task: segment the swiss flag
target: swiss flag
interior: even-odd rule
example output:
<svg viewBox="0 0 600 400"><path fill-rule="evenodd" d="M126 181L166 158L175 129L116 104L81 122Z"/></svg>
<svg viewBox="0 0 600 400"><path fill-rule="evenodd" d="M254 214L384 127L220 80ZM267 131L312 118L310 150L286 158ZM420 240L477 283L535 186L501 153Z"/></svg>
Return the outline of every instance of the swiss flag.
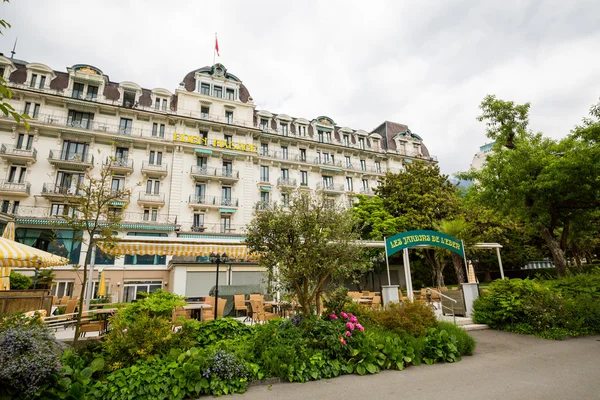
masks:
<svg viewBox="0 0 600 400"><path fill-rule="evenodd" d="M219 50L218 40L215 34L215 50L218 56L220 57Z"/></svg>

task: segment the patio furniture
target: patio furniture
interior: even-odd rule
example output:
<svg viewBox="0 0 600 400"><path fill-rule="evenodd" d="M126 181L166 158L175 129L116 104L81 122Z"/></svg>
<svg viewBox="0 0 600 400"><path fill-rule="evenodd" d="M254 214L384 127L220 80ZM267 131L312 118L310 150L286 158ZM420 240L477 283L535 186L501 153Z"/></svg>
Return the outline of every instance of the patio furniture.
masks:
<svg viewBox="0 0 600 400"><path fill-rule="evenodd" d="M98 335L101 336L103 335L103 325L101 321L96 321L94 322L90 322L84 323L80 326L79 337L85 337L88 332L98 332Z"/></svg>
<svg viewBox="0 0 600 400"><path fill-rule="evenodd" d="M379 309L381 306L381 297L379 296L374 296L371 303L371 308L374 309Z"/></svg>
<svg viewBox="0 0 600 400"><path fill-rule="evenodd" d="M278 317L278 315L270 312L266 312L264 308L263 302L258 300L249 300L252 308L252 316L253 320L260 322L265 322Z"/></svg>
<svg viewBox="0 0 600 400"><path fill-rule="evenodd" d="M200 321L204 321L204 310L212 312L214 306L205 302L206 303L191 303L183 306L182 308L185 310L189 310L191 315L191 319L196 319ZM214 320L214 314L213 317ZM214 305L214 300L213 303Z"/></svg>
<svg viewBox="0 0 600 400"><path fill-rule="evenodd" d="M63 296L60 301L59 305L66 305L70 299L70 297L68 296Z"/></svg>
<svg viewBox="0 0 600 400"><path fill-rule="evenodd" d="M236 318L238 315L238 311L243 311L247 317L248 313L248 307L246 304L245 299L245 295L241 294L238 294L234 295L234 308Z"/></svg>
<svg viewBox="0 0 600 400"><path fill-rule="evenodd" d="M191 316L192 310L186 310L182 305L181 307L177 307L173 309L172 314L172 329L175 330L175 328L179 327L183 325L182 319L187 320L191 319Z"/></svg>

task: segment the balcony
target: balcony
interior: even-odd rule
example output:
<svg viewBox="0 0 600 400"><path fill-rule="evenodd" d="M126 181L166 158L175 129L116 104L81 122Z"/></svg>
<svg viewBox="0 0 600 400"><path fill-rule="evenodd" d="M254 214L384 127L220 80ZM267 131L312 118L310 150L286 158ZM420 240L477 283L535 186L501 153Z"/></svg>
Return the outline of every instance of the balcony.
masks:
<svg viewBox="0 0 600 400"><path fill-rule="evenodd" d="M37 156L37 149L26 149L18 148L13 145L3 144L0 148L0 157L7 160L19 162L36 162Z"/></svg>
<svg viewBox="0 0 600 400"><path fill-rule="evenodd" d="M0 180L0 195L13 196L24 197L28 197L30 194L30 182L22 182L20 183L16 182L12 182L5 180Z"/></svg>
<svg viewBox="0 0 600 400"><path fill-rule="evenodd" d="M141 173L147 176L158 177L165 177L168 173L168 168L167 164L152 164L147 161L143 161L142 166Z"/></svg>
<svg viewBox="0 0 600 400"><path fill-rule="evenodd" d="M42 196L50 200L59 201L72 201L84 195L84 193L73 186L67 186L59 185L52 183L44 183L42 191Z"/></svg>
<svg viewBox="0 0 600 400"><path fill-rule="evenodd" d="M119 174L129 174L133 172L133 159L123 158L107 157L104 166L108 166L109 170Z"/></svg>
<svg viewBox="0 0 600 400"><path fill-rule="evenodd" d="M240 234L244 232L245 226L243 225L235 225L219 223L205 223L201 225L191 225L189 231L193 233L208 233L215 234L213 233L228 234Z"/></svg>
<svg viewBox="0 0 600 400"><path fill-rule="evenodd" d="M375 194L373 190L374 189L368 188L362 188L359 193L362 195L369 196L374 196Z"/></svg>
<svg viewBox="0 0 600 400"><path fill-rule="evenodd" d="M272 210L274 207L274 203L273 203L269 201L259 201L255 206L256 211L259 212L263 212L268 210Z"/></svg>
<svg viewBox="0 0 600 400"><path fill-rule="evenodd" d="M223 168L217 168L216 171L216 176L224 183L234 183L238 181L239 181L239 171L230 169L225 167Z"/></svg>
<svg viewBox="0 0 600 400"><path fill-rule="evenodd" d="M323 191L323 193L329 194L333 194L337 195L341 194L345 192L345 189L343 184L331 184L317 183L316 189L319 190Z"/></svg>
<svg viewBox="0 0 600 400"><path fill-rule="evenodd" d="M57 167L67 168L73 170L86 170L93 167L94 159L93 155L86 154L82 153L64 152L60 150L50 150L48 160L51 164Z"/></svg>
<svg viewBox="0 0 600 400"><path fill-rule="evenodd" d="M217 169L215 168L211 168L200 166L192 166L191 168L190 175L193 179L200 180L209 180L217 175Z"/></svg>
<svg viewBox="0 0 600 400"><path fill-rule="evenodd" d="M150 193L140 192L138 199L138 204L142 206L157 207L161 207L165 205L165 197L164 193Z"/></svg>
<svg viewBox="0 0 600 400"><path fill-rule="evenodd" d="M296 179L286 178L278 178L277 182L277 186L283 189L295 189L297 186L297 181Z"/></svg>
<svg viewBox="0 0 600 400"><path fill-rule="evenodd" d="M226 198L211 196L202 196L190 195L189 200L189 207L196 209L219 208L223 207L230 208L235 208L239 207L239 200L235 198Z"/></svg>

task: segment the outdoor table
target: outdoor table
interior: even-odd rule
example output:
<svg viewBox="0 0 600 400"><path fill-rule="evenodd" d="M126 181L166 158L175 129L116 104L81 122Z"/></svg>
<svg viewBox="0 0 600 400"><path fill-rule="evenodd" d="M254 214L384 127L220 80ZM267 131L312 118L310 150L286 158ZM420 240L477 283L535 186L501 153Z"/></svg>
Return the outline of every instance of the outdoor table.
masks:
<svg viewBox="0 0 600 400"><path fill-rule="evenodd" d="M119 310L116 308L110 308L108 309L99 309L93 310L93 314L98 316L99 320L102 321L103 327L103 331L102 329L101 335L105 334L108 330L108 318L116 313Z"/></svg>
<svg viewBox="0 0 600 400"><path fill-rule="evenodd" d="M213 309L212 305L205 303L191 303L186 305L185 306L184 304L183 309L187 310L191 310L191 317L200 321L202 321L202 310L205 309Z"/></svg>
<svg viewBox="0 0 600 400"><path fill-rule="evenodd" d="M358 299L353 299L354 302L366 304L372 303L372 299L360 298Z"/></svg>

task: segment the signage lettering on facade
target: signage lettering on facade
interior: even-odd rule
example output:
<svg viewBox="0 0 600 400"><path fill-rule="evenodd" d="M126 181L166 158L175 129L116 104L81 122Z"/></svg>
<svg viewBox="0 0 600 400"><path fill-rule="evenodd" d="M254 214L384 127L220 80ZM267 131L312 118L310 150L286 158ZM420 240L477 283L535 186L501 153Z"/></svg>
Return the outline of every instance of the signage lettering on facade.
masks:
<svg viewBox="0 0 600 400"><path fill-rule="evenodd" d="M204 138L200 136L177 133L174 132L173 141L200 145L203 146L209 146L226 149L232 150L236 150L248 152L257 152L258 150L256 145L252 144L246 144L238 142L227 142L226 140L218 139L212 139Z"/></svg>
<svg viewBox="0 0 600 400"><path fill-rule="evenodd" d="M445 248L463 256L463 249L462 242L455 238L439 232L431 231L409 231L394 236L386 240L386 244L388 255L389 256L405 248L423 245Z"/></svg>

